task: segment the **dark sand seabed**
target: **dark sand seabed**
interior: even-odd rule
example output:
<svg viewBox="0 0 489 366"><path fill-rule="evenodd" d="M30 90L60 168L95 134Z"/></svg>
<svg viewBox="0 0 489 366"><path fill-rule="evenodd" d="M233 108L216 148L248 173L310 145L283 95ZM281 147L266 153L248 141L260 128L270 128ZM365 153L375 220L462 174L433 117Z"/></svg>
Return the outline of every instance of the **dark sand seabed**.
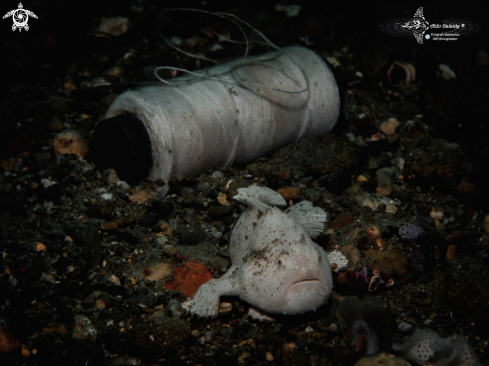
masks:
<svg viewBox="0 0 489 366"><path fill-rule="evenodd" d="M307 3L294 18L275 10L275 4L243 1L234 5L190 2L184 6L233 13L253 25L279 46L305 45L338 66L334 68L342 99L341 118L331 134L303 140L248 164L221 171L213 170L192 179L168 182L132 181L113 172L97 170L91 154L80 160L76 154L55 156L53 137L65 130L78 130L82 140L89 141L113 98L126 90L153 79L153 67L162 65L193 69L211 65L180 54L166 45L155 30L155 15L182 3L140 1L67 3L42 1L24 5L39 16L29 20L30 31L12 32L12 19L3 19L0 120L0 365L353 365L365 355L369 343L364 335L352 346L352 323L363 319L379 336L379 352L394 353L392 343L403 343L416 328L430 328L444 337L459 333L467 338L482 365L489 365L489 197L486 170L489 157L489 46L481 6L423 4L426 20L433 23L453 15L478 22L481 30L454 41L417 43L414 38L401 38L379 32L378 25L385 21L414 15L419 4L364 6L331 3L325 12ZM180 304L208 279L220 277L230 265L228 246L233 227L245 207L232 199L237 189L256 184L277 190L291 203L309 200L329 213L328 226L316 242L328 252L337 249L349 259L348 268L334 275L334 288L330 301L316 311L294 316L274 315L272 321L259 321L248 315L250 305L236 297L225 297L218 318L202 319L186 313ZM175 11L164 35L182 37L185 50L225 61L243 55L244 47L217 41L205 29L204 17ZM101 18L118 16L129 19L129 29L121 35L97 37ZM228 24L210 17L212 27L226 32ZM446 64L457 76L449 80L449 71L440 71L439 64ZM252 53L259 54L267 49L251 48ZM221 50L209 51L218 42Z"/></svg>

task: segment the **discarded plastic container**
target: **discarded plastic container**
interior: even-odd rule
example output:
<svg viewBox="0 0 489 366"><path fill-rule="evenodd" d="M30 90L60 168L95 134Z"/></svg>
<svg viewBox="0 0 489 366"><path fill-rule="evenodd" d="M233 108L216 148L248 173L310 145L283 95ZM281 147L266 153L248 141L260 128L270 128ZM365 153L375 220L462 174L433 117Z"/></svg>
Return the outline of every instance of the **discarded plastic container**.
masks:
<svg viewBox="0 0 489 366"><path fill-rule="evenodd" d="M242 58L195 73L172 80L173 85L157 84L126 92L117 97L107 112L106 119L97 126L92 145L92 153L99 168L114 168L122 179L133 181L146 178L150 180L193 177L210 169L226 168L235 163L245 163L303 137L329 132L337 122L340 106L339 92L333 74L323 60L311 50L300 47L287 47L263 56Z"/></svg>

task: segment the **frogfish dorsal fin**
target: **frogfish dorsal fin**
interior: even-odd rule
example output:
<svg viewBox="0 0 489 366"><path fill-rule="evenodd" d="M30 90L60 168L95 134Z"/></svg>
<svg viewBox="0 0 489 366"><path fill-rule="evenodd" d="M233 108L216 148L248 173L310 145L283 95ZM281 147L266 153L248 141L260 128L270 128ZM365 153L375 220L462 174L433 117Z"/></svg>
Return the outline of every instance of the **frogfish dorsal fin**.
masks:
<svg viewBox="0 0 489 366"><path fill-rule="evenodd" d="M308 201L302 201L292 206L283 212L287 213L291 217L299 224L304 228L311 238L314 238L318 236L323 232L327 219L327 215L325 211L318 207L313 207L312 203Z"/></svg>

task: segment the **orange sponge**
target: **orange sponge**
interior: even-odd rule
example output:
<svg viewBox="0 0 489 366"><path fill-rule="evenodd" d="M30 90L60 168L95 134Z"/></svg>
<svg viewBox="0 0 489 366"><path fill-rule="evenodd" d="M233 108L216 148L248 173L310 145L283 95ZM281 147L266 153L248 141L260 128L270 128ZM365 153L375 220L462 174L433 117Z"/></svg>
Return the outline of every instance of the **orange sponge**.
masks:
<svg viewBox="0 0 489 366"><path fill-rule="evenodd" d="M192 297L200 286L211 279L212 279L212 275L205 265L192 261L186 263L185 266L178 267L174 272L171 279L165 282L165 288L169 290L177 290L183 292L186 297Z"/></svg>

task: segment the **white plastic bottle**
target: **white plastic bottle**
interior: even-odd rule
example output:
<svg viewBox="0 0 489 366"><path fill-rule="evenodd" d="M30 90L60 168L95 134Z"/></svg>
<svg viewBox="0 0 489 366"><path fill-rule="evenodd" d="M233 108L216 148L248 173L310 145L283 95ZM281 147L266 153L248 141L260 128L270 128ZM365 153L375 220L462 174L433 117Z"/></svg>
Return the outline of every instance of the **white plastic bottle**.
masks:
<svg viewBox="0 0 489 366"><path fill-rule="evenodd" d="M221 169L236 163L245 163L303 137L329 132L337 121L340 108L340 97L333 74L323 60L311 50L301 47L287 47L263 56L242 58L191 75L173 79L174 85L157 84L126 92L116 98L94 135L95 161L103 168L114 168L122 179L133 181L146 178L150 180L192 177L210 169Z"/></svg>

